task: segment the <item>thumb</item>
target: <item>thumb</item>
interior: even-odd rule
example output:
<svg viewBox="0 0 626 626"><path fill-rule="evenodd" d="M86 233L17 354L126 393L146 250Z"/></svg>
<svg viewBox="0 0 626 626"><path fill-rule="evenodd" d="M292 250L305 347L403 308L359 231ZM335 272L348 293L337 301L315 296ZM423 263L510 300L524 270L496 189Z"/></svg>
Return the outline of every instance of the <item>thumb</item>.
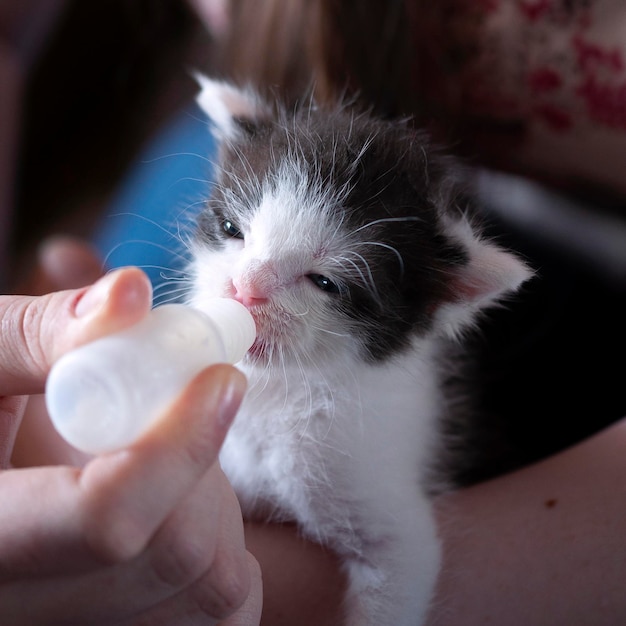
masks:
<svg viewBox="0 0 626 626"><path fill-rule="evenodd" d="M129 326L137 322L147 314L151 305L151 287L148 277L138 268L125 268L108 274L88 288L57 292L42 296L0 296L0 396L40 393L43 389L45 379L52 364L63 354L72 348Z"/></svg>

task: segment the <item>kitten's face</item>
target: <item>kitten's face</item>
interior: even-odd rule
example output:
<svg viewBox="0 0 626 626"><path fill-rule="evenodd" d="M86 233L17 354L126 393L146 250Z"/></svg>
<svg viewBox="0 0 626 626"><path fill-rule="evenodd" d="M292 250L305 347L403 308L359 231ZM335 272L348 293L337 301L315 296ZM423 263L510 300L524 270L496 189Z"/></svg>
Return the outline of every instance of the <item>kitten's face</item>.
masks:
<svg viewBox="0 0 626 626"><path fill-rule="evenodd" d="M433 332L453 336L473 321L477 313L526 281L530 273L514 256L481 239L457 205L457 188L451 177L449 161L430 148L424 136L400 122L385 122L341 108L273 111L255 95L202 77L199 101L214 122L222 144L216 184L198 223L198 235L194 244L192 304L201 309L206 299L218 296L234 297L246 304L257 322L258 338L247 358L252 361L308 364L318 368L338 355L379 363L414 344L416 338Z"/></svg>
<svg viewBox="0 0 626 626"><path fill-rule="evenodd" d="M442 176L425 159L423 137L400 128L338 111L327 113L311 111L297 119L259 125L225 150L218 183L199 222L200 236L195 247L193 304L202 309L202 300L216 296L236 297L249 308L257 323L258 338L250 354L256 359L308 360L347 352L367 360L380 360L408 345L415 333L427 331L434 305L449 296L446 273L464 260L463 249L441 233L440 212L429 197L429 176Z"/></svg>

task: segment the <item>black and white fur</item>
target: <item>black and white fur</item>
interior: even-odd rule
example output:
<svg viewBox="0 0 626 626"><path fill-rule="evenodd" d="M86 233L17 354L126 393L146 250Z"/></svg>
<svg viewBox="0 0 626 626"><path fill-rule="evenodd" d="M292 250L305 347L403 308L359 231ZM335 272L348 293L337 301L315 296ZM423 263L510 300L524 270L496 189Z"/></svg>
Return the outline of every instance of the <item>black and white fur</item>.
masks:
<svg viewBox="0 0 626 626"><path fill-rule="evenodd" d="M425 618L439 569L440 548L429 495L436 490L432 471L445 444L440 433L450 404L445 389L450 349L475 322L480 312L516 290L531 274L518 258L482 238L462 204L453 164L429 145L427 137L403 122L381 121L346 107L320 108L311 103L289 111L268 103L252 92L201 77L199 101L210 117L221 146L216 186L199 221L199 233L193 248L191 304L198 308L215 295L235 297L248 306L256 321L259 337L240 366L249 378L249 392L225 442L220 459L248 517L296 521L304 535L333 548L343 559L349 582L345 606L349 626L416 626Z"/></svg>

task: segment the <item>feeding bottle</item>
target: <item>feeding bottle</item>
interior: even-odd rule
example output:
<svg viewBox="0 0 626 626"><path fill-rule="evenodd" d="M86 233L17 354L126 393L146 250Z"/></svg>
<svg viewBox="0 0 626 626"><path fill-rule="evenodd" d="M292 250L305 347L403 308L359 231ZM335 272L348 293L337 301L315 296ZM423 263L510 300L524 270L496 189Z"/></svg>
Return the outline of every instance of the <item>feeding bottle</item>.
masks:
<svg viewBox="0 0 626 626"><path fill-rule="evenodd" d="M94 455L124 447L136 440L163 413L191 379L204 368L218 362L236 363L241 360L254 341L256 333L254 321L248 310L239 302L226 298L216 298L208 302L203 312L181 304L170 304L155 308L139 323L118 333L104 337L67 353L53 365L46 386L46 404L53 424L62 437L77 449Z"/></svg>

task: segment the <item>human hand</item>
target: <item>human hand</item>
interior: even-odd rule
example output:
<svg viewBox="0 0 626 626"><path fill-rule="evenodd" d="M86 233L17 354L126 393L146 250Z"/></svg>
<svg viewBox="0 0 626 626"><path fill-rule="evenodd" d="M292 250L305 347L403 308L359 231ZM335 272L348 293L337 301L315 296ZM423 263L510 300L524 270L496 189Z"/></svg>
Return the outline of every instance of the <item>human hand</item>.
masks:
<svg viewBox="0 0 626 626"><path fill-rule="evenodd" d="M151 431L130 448L93 459L82 469L67 466L8 469L0 472L0 496L4 504L0 513L0 613L10 624L61 624L65 623L114 624L213 624L229 616L227 624L257 624L260 618L260 575L255 561L245 552L241 516L235 496L216 463L217 453L244 392L244 378L231 366L215 366L200 373ZM134 323L146 314L150 305L150 289L145 275L134 268L111 273L90 288L55 293L42 297L0 296L0 394L0 463L7 468L24 404L23 394L40 393L50 366L61 354L78 345Z"/></svg>

